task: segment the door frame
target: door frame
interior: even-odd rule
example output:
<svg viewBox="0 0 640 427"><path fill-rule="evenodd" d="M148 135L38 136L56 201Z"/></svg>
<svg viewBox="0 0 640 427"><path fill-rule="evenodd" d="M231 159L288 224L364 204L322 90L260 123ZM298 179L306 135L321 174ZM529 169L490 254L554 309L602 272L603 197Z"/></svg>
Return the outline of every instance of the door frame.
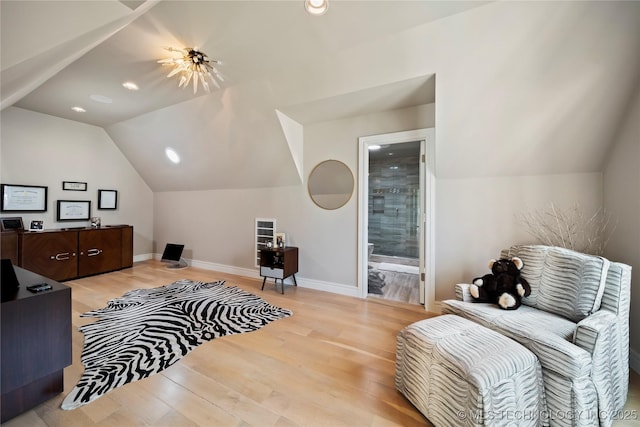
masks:
<svg viewBox="0 0 640 427"><path fill-rule="evenodd" d="M422 189L421 193L422 207L421 259L420 272L424 274L424 282L421 277L421 298L427 311L436 311L435 302L435 128L425 128L415 130L360 137L358 145L359 154L358 160L358 283L359 295L362 299L368 296L368 186L369 164L369 146L390 144L415 141L424 141L424 156L421 162Z"/></svg>

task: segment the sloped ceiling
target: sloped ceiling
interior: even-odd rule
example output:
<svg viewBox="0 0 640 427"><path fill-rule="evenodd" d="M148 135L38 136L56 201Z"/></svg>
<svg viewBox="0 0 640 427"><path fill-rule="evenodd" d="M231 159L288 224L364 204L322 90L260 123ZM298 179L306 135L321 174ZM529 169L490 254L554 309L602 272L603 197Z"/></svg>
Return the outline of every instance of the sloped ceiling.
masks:
<svg viewBox="0 0 640 427"><path fill-rule="evenodd" d="M437 174L446 177L598 171L626 107L628 95L640 76L640 7L637 2L504 2L332 1L328 14L315 18L303 12L302 1L116 1L84 2L3 0L0 4L2 18L1 89L3 110L10 105L103 127L154 191L239 188L299 184L301 177L277 112L302 125L320 121L434 102L436 86ZM167 56L162 46L194 46L223 61L223 89L209 93L178 89L176 79L167 79L157 60ZM168 164L163 152L169 145L183 157L179 165ZM120 83L132 79L142 88L136 92L125 91ZM528 155L526 164L504 161L522 153ZM111 98L109 105L91 101L91 94ZM87 108L81 116L69 109L75 104Z"/></svg>
<svg viewBox="0 0 640 427"><path fill-rule="evenodd" d="M281 127L275 110L292 102L305 104L302 109L289 106L288 112L307 110L299 119L307 122L434 102L434 82L431 78L429 87L401 82L398 88L402 95L385 102L384 97L393 91L391 85L347 88L340 99L347 102L338 114L311 107L308 100L283 98L273 91L271 79L285 71L312 68L336 52L421 24L482 5L481 2L339 2L331 5L332 13L318 19L305 13L302 1L200 1L124 2L114 1L100 2L2 2L2 81L3 109L10 105L103 127L154 191L231 188L288 185L301 182L301 175ZM163 46L196 47L223 61L222 71L226 78L221 89L207 95L201 88L198 94L177 87L177 79L166 79L167 70L157 65L157 60L168 56ZM181 154L182 162L177 166L169 164L163 154L168 145ZM120 86L123 81L135 81L141 88L136 92L129 92ZM302 75L290 83L294 86L308 84ZM92 95L109 98L111 103L94 102ZM70 109L77 104L88 111L80 115ZM335 94L322 92L313 96L323 100Z"/></svg>

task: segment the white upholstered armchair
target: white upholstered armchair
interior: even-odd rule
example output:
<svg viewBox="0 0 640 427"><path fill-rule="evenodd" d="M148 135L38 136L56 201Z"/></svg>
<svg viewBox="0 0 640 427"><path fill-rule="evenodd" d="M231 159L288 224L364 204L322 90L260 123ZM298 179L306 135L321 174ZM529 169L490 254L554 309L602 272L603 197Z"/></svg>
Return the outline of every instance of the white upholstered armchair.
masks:
<svg viewBox="0 0 640 427"><path fill-rule="evenodd" d="M610 426L613 420L618 418L627 398L629 374L629 315L631 268L626 264L611 262L601 257L587 255L562 248L536 245L512 247L502 252L501 257L519 256L525 263L521 274L532 287L531 295L523 299L523 305L516 310L502 310L495 304L473 303L466 284L456 285L456 300L443 301L443 313L461 316L500 333L522 344L536 355L541 363L549 421L552 426Z"/></svg>

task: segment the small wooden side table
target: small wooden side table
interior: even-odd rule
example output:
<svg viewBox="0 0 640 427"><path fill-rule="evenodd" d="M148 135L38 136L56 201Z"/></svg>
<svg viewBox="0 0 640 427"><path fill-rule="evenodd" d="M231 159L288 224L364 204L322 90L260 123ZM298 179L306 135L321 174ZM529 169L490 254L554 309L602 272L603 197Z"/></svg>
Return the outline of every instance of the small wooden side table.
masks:
<svg viewBox="0 0 640 427"><path fill-rule="evenodd" d="M275 278L276 286L279 278L281 282L281 293L284 294L284 278L293 277L294 284L297 286L295 275L298 271L298 247L284 247L286 248L266 249L260 250L260 274L263 278L262 289L263 290L267 278Z"/></svg>

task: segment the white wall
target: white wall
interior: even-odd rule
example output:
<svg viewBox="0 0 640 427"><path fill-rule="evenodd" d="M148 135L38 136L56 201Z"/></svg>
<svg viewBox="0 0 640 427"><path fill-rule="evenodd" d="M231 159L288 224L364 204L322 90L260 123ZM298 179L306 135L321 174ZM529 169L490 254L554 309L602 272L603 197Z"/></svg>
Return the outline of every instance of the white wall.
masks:
<svg viewBox="0 0 640 427"><path fill-rule="evenodd" d="M156 254L161 252L167 242L186 243L185 257L216 264L254 270L254 219L258 217L276 218L278 231L286 232L289 246L299 246L301 284L353 295L357 295L357 188L345 207L335 210L324 210L315 205L308 196L306 181L312 168L323 160L334 159L342 161L350 168L357 183L358 149L358 136L401 131L433 126L435 121L433 104L313 124L304 127L304 184L295 186L238 190L222 190L155 193L154 241Z"/></svg>
<svg viewBox="0 0 640 427"><path fill-rule="evenodd" d="M298 186L242 190L223 190L155 193L154 226L155 252L159 253L167 242L186 243L185 257L214 264L211 268L237 267L251 273L255 270L253 257L254 221L256 217L276 217L278 230L287 233L288 244L300 247L300 275L303 285L357 296L357 188L348 204L339 209L331 211L320 209L309 199L306 187L306 177L316 164L327 159L338 159L348 164L357 182L358 137L434 126L434 104L424 106L308 125L304 129L304 158L305 184ZM602 173L585 173L579 174L455 179L436 179L436 300L454 297L453 285L487 273L488 260L498 256L501 249L512 244L533 242L517 221L517 214L530 210L547 208L551 202L560 207L569 207L577 202L589 212L602 206Z"/></svg>
<svg viewBox="0 0 640 427"><path fill-rule="evenodd" d="M11 107L2 111L0 159L2 183L48 186L48 210L43 213L2 213L2 216L21 216L26 227L35 219L42 219L46 229L89 225L89 221L75 222L56 222L56 200L91 200L91 216L100 216L103 224L129 224L134 226L134 255L151 253L153 222L153 194L145 183L102 128L33 112L18 108ZM118 210L97 210L98 189L113 189L118 191ZM62 191L62 181L87 182L87 191Z"/></svg>
<svg viewBox="0 0 640 427"><path fill-rule="evenodd" d="M640 373L640 282L638 278L640 274L640 97L640 83L635 96L629 107L628 114L620 129L615 147L611 152L604 169L604 196L605 206L618 220L617 227L604 254L611 260L623 262L632 266L630 326L631 366Z"/></svg>
<svg viewBox="0 0 640 427"><path fill-rule="evenodd" d="M587 213L593 213L602 207L602 173L579 174L448 179L437 179L436 202L436 300L455 298L453 283L469 283L474 278L489 273L488 261L499 256L501 250L515 244L537 243L527 232L519 218L522 213L547 210L552 203L559 208L569 208L577 204Z"/></svg>

